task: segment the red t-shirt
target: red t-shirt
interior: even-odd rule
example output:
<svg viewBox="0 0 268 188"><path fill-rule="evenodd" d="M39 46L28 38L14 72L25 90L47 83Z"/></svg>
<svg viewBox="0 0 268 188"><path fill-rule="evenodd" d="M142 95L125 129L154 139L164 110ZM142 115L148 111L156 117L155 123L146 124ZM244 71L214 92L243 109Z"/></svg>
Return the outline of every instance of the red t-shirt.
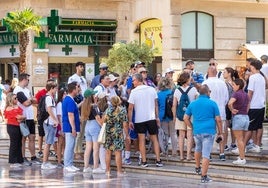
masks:
<svg viewBox="0 0 268 188"><path fill-rule="evenodd" d="M12 109L7 111L6 109L4 112L5 117L7 120L7 124L16 125L14 126L19 126L19 123L16 118L17 115L21 115L23 114L23 110L19 107Z"/></svg>
<svg viewBox="0 0 268 188"><path fill-rule="evenodd" d="M44 88L45 89L40 90L36 93L35 97L37 101L38 104L42 96L45 96L47 92L48 91Z"/></svg>

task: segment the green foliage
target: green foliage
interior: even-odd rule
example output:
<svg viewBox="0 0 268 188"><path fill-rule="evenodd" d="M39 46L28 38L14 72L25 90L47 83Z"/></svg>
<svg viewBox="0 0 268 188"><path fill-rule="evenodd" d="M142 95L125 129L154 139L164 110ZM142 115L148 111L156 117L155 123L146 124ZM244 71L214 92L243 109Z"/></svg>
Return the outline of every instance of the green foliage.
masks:
<svg viewBox="0 0 268 188"><path fill-rule="evenodd" d="M137 41L134 41L127 44L123 43L115 43L111 49L110 48L108 58L104 58L103 61L107 63L110 71L118 73L126 73L129 69L131 64L138 60L143 62L147 65L153 61L154 59L154 53L157 52L157 49L151 49L145 44L140 45Z"/></svg>
<svg viewBox="0 0 268 188"><path fill-rule="evenodd" d="M39 21L41 18L41 17L35 14L31 8L25 8L24 10L20 11L13 11L9 13L8 13L7 17L4 18L4 21L8 27L8 29L19 34L26 31L30 29L34 31L35 31L38 35L41 30L41 26L39 22Z"/></svg>

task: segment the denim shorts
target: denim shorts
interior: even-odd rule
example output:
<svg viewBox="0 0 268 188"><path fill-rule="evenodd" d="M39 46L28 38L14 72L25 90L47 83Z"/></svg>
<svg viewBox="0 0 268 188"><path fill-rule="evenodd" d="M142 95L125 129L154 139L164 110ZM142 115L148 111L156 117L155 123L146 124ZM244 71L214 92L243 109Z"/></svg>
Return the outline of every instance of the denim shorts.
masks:
<svg viewBox="0 0 268 188"><path fill-rule="evenodd" d="M242 130L247 131L249 126L249 117L248 115L244 115L241 114L233 116L232 123L232 130Z"/></svg>
<svg viewBox="0 0 268 188"><path fill-rule="evenodd" d="M97 121L95 120L87 120L86 122L85 133L85 137L87 142L97 142L99 133L101 128Z"/></svg>
<svg viewBox="0 0 268 188"><path fill-rule="evenodd" d="M55 126L54 128L54 125L52 125L44 123L43 126L45 134L45 143L48 144L52 144L50 145L54 144L55 141L56 131L57 130Z"/></svg>
<svg viewBox="0 0 268 188"><path fill-rule="evenodd" d="M214 142L215 135L209 134L196 134L198 135L194 135L195 147L195 152L202 153L202 157L205 158L209 159L210 158L210 154L212 150L213 146L213 142Z"/></svg>

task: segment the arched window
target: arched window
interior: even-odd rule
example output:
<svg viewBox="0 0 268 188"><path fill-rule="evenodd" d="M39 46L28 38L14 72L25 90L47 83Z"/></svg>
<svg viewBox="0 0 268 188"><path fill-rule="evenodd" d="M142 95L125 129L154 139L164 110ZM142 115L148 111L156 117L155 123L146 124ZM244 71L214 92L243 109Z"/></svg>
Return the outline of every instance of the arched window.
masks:
<svg viewBox="0 0 268 188"><path fill-rule="evenodd" d="M195 61L207 61L209 58L214 57L214 42L213 21L213 17L210 15L206 13L200 12L189 12L183 14L181 19L182 47L182 60L184 61L188 59L191 59Z"/></svg>

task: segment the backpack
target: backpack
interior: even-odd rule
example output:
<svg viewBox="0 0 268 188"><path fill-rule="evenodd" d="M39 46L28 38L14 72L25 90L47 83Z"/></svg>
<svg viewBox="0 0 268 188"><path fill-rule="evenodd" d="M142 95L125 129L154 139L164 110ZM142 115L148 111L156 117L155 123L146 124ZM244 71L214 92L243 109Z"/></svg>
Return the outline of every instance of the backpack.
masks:
<svg viewBox="0 0 268 188"><path fill-rule="evenodd" d="M180 94L182 94L179 101L179 105L177 106L176 113L177 118L181 121L183 121L183 117L187 108L190 103L189 96L188 98L188 93L192 87L189 87L185 92L180 88L177 89L182 93Z"/></svg>
<svg viewBox="0 0 268 188"><path fill-rule="evenodd" d="M42 96L40 99L37 109L37 117L38 125L43 126L43 122L49 117L49 114L46 109L46 97L49 95L44 95L46 96Z"/></svg>
<svg viewBox="0 0 268 188"><path fill-rule="evenodd" d="M173 100L174 92L172 91L171 93L166 96L165 107L165 113L164 118L167 118L165 117L173 119L173 111L172 113Z"/></svg>

